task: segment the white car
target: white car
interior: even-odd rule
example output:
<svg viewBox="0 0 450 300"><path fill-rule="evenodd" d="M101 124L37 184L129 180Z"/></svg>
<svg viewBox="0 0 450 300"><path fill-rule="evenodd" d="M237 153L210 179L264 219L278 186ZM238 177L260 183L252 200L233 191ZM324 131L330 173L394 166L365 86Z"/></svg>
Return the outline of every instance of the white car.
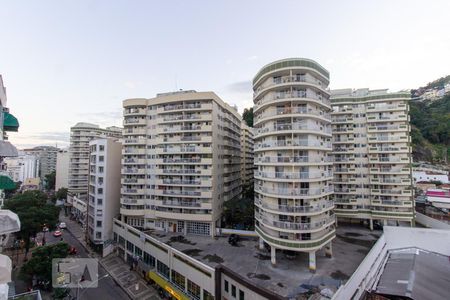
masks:
<svg viewBox="0 0 450 300"><path fill-rule="evenodd" d="M61 229L66 229L67 227L65 222L62 222L57 226Z"/></svg>

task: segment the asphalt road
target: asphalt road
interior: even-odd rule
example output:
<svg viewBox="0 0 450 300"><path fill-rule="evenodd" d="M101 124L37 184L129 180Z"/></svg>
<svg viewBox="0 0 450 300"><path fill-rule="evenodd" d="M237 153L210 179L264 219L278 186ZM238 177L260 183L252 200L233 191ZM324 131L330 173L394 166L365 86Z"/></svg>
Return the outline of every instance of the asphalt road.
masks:
<svg viewBox="0 0 450 300"><path fill-rule="evenodd" d="M98 288L79 289L79 296L78 300L92 300L115 299L130 299L126 293L122 289L119 285L115 283L114 279L110 276L103 278L107 273L105 269L99 264L98 267L100 281L98 283ZM71 233L66 230L63 230L62 239L71 246L74 246L77 250L77 254L71 257L89 258L88 254L84 248L81 244ZM47 232L45 236L47 244L54 243L60 241L60 237L54 237L52 232ZM75 299L76 293L76 289L71 289L71 294Z"/></svg>

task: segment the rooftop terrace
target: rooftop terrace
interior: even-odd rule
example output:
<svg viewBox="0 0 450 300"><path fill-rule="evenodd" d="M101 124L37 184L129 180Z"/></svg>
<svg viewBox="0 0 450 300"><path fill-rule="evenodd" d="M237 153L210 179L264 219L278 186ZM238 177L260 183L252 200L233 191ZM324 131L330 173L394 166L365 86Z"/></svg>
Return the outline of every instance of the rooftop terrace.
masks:
<svg viewBox="0 0 450 300"><path fill-rule="evenodd" d="M184 253L212 267L222 264L250 281L254 284L265 288L285 297L293 297L308 291L300 287L302 284L326 287L334 291L352 275L378 238L383 233L379 231L373 231L359 226L341 225L337 228L336 237L333 241L333 258L326 258L324 250L317 251L316 258L317 268L316 273L310 273L308 269L308 253L299 253L295 258L289 259L281 250L277 251L277 266L271 266L270 253L265 250L259 250L257 238L250 237L242 237L237 246L231 246L226 236L213 238L193 235L183 236L178 234L155 231L145 231L150 235Z"/></svg>

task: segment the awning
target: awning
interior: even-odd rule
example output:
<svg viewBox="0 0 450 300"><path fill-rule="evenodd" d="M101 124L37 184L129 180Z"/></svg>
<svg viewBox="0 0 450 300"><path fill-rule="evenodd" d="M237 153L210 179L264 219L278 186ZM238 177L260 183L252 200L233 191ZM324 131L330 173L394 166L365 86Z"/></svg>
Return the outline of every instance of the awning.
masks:
<svg viewBox="0 0 450 300"><path fill-rule="evenodd" d="M0 234L7 234L20 231L20 220L18 216L16 214L9 210L0 210Z"/></svg>
<svg viewBox="0 0 450 300"><path fill-rule="evenodd" d="M0 174L0 190L11 190L16 188L16 184L15 183L9 176L2 174Z"/></svg>
<svg viewBox="0 0 450 300"><path fill-rule="evenodd" d="M3 127L4 131L13 131L17 132L19 127L19 123L16 117L15 117L11 114L7 112L3 112L4 121L3 122Z"/></svg>
<svg viewBox="0 0 450 300"><path fill-rule="evenodd" d="M155 272L150 270L147 274L148 278L152 279L157 284L166 291L173 297L178 300L190 300L190 298L188 297L181 291L176 287L160 276Z"/></svg>
<svg viewBox="0 0 450 300"><path fill-rule="evenodd" d="M6 141L0 141L0 157L14 157L18 156L18 153L16 147L11 144L10 142Z"/></svg>
<svg viewBox="0 0 450 300"><path fill-rule="evenodd" d="M10 282L11 280L12 261L11 260L8 256L4 255L0 255L0 284L4 284Z"/></svg>

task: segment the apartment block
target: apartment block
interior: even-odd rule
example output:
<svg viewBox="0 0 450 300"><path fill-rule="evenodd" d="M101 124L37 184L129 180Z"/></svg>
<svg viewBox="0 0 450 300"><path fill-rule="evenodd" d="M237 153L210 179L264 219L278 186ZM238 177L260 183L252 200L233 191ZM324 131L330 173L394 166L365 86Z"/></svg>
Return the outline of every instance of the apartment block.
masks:
<svg viewBox="0 0 450 300"><path fill-rule="evenodd" d="M112 138L93 139L89 143L90 152L89 167L89 200L87 208L87 235L93 247L98 251L104 254L108 254L112 247L113 218L117 217L119 213L120 202L121 160L122 143L116 139Z"/></svg>
<svg viewBox="0 0 450 300"><path fill-rule="evenodd" d="M61 188L68 188L69 174L69 160L70 162L69 151L66 149L62 149L64 150L59 150L57 154L56 165L55 191L57 191Z"/></svg>
<svg viewBox="0 0 450 300"><path fill-rule="evenodd" d="M390 93L386 90L353 89L331 90L333 137L335 204L335 213L338 217L348 219L363 219L369 221L372 228L374 219L386 224L390 221L402 221L413 222L414 216L414 205L412 184L411 153L411 142L408 110L409 92Z"/></svg>
<svg viewBox="0 0 450 300"><path fill-rule="evenodd" d="M56 164L57 154L59 150L57 147L47 146L39 146L29 149L24 149L25 154L33 155L37 156L39 160L39 176L40 180L44 185L45 180L45 176L52 173L56 171Z"/></svg>
<svg viewBox="0 0 450 300"><path fill-rule="evenodd" d="M19 151L17 157L8 157L3 160L6 165L7 170L6 171L9 175L15 182L19 182L23 183L30 178L34 178L38 177L39 171L39 156L27 154L23 151Z"/></svg>
<svg viewBox="0 0 450 300"><path fill-rule="evenodd" d="M241 124L241 184L244 189L249 187L253 188L254 168L254 139L253 128L248 126L244 121Z"/></svg>
<svg viewBox="0 0 450 300"><path fill-rule="evenodd" d="M71 128L70 144L69 157L70 155L69 170L69 183L68 196L66 206L70 207L73 215L76 217L81 224L85 225L85 220L87 207L88 189L89 163L89 142L95 138L104 137L111 137L120 138L122 135L122 129L118 127L108 127L104 130L97 125L88 123L78 123Z"/></svg>
<svg viewBox="0 0 450 300"><path fill-rule="evenodd" d="M309 253L309 267L312 272L316 269L316 251L325 246L326 253L331 255L331 242L335 235L335 217L333 211L334 205L332 200L333 188L332 183L331 138L331 109L327 87L329 83L329 72L317 63L309 59L296 58L276 61L265 66L257 73L253 80L254 99L255 163L257 169L255 173L255 229L260 239L260 249L267 243L271 248L271 263L276 264L276 250L286 250Z"/></svg>
<svg viewBox="0 0 450 300"><path fill-rule="evenodd" d="M154 229L187 234L214 235L216 227L220 222L224 202L239 197L241 192L240 167L240 145L241 119L236 109L228 105L212 92L181 91L172 93L158 94L156 98L148 99L129 99L124 101L124 137L121 202L120 214L124 223L142 229Z"/></svg>

